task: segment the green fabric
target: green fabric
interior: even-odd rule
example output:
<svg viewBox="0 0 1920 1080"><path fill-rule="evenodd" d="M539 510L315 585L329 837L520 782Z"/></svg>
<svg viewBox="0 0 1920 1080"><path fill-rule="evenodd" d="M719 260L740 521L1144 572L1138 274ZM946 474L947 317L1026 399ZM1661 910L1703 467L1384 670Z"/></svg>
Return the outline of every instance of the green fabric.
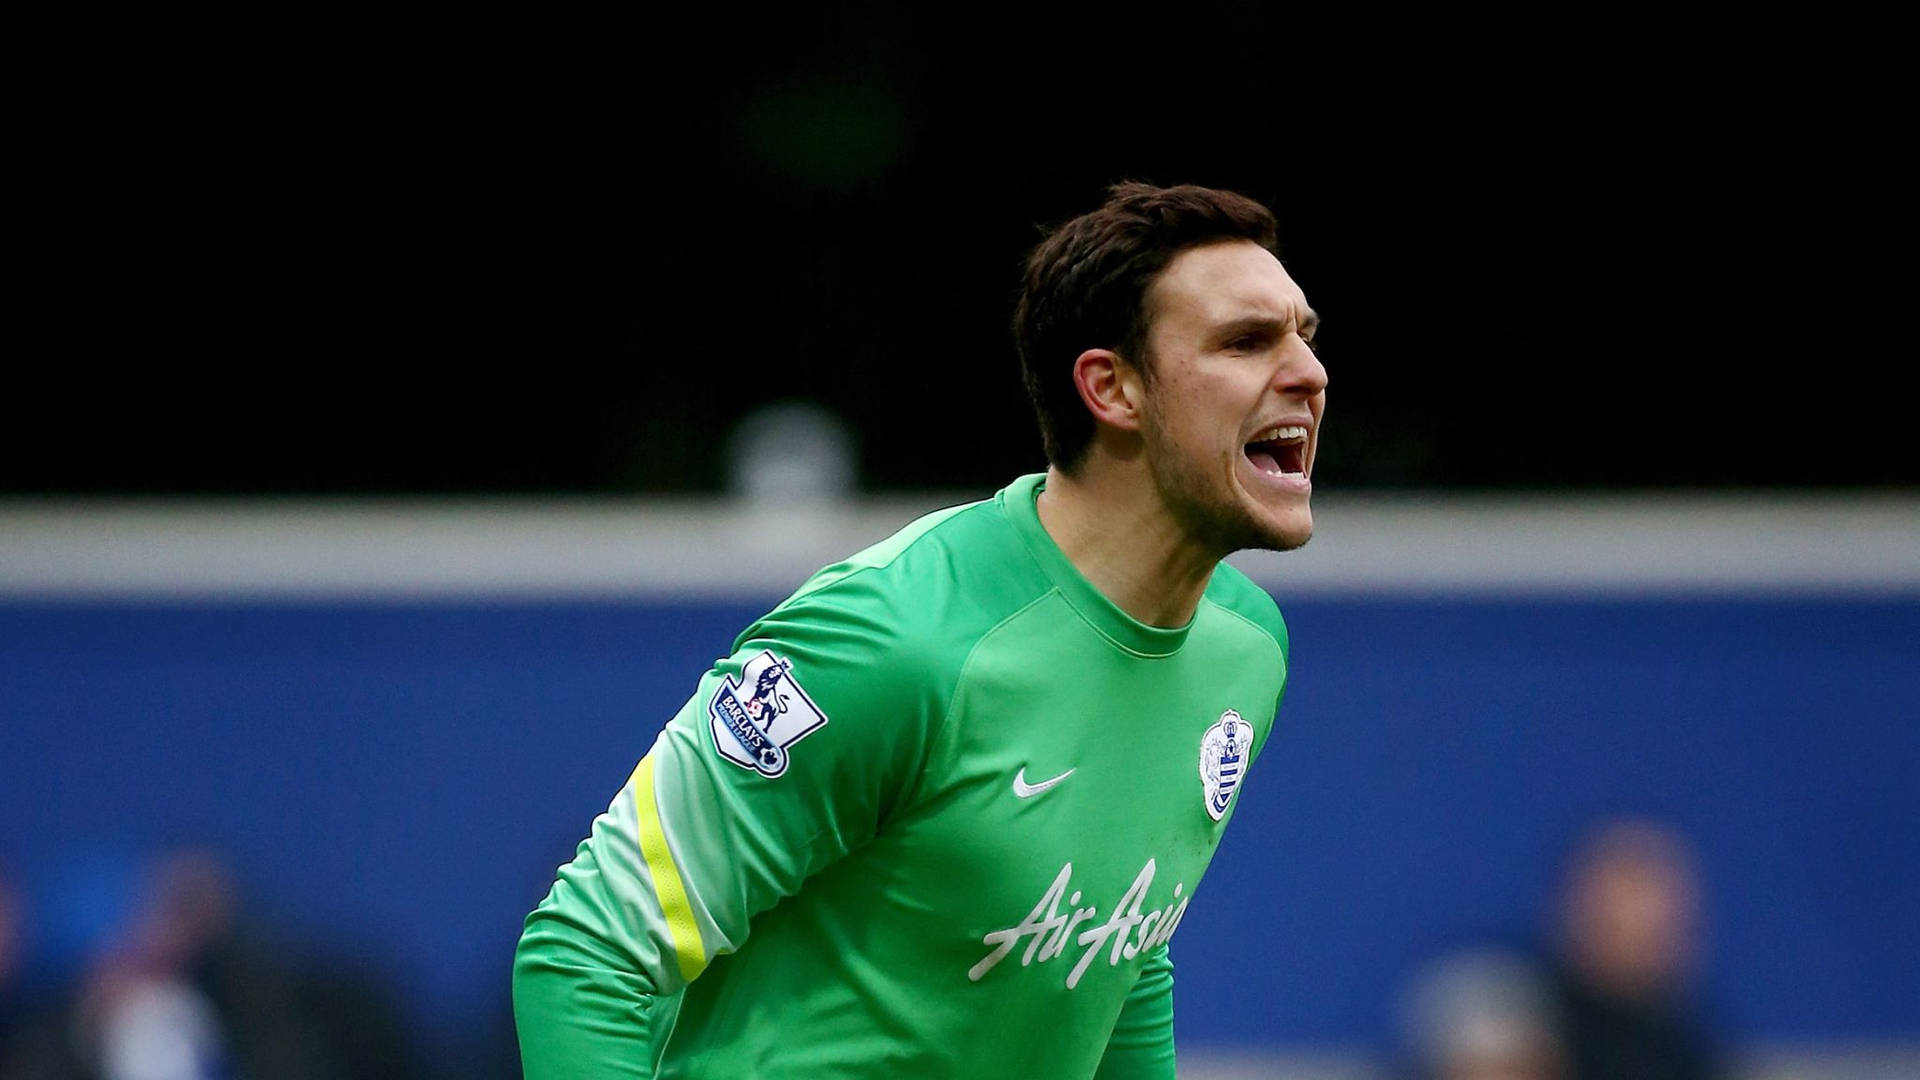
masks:
<svg viewBox="0 0 1920 1080"><path fill-rule="evenodd" d="M1286 680L1287 631L1270 597L1223 563L1188 627L1161 629L1136 622L1085 581L1046 536L1033 505L1044 478L1029 475L987 501L939 513L816 577L741 635L653 744L655 807L700 940L693 981L683 978L660 889L640 851L644 808L623 788L527 923L514 968L516 1012L528 1077L923 1077L1172 1078L1171 937L1233 811L1214 821L1201 783L1202 737L1231 709L1254 728L1253 755L1266 745ZM792 682L827 722L785 748L784 770L774 776L722 756L710 708L719 689L770 654L790 663ZM1071 770L1065 779L1022 799L1015 776L1034 786Z"/></svg>
<svg viewBox="0 0 1920 1080"><path fill-rule="evenodd" d="M1172 968L1166 945L1161 945L1152 955L1143 969L1112 1031L1095 1080L1175 1080L1175 1057L1172 1033Z"/></svg>

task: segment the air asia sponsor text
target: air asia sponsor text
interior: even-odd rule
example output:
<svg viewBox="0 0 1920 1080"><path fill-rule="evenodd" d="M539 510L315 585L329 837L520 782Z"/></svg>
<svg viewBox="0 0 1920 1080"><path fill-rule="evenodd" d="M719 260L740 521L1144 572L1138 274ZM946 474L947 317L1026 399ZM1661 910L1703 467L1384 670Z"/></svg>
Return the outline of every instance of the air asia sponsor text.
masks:
<svg viewBox="0 0 1920 1080"><path fill-rule="evenodd" d="M1097 907L1077 907L1083 895L1076 889L1068 896L1073 864L1065 863L1037 904L1017 925L987 933L981 941L995 947L968 971L969 980L978 981L1028 936L1032 938L1021 958L1021 966L1046 962L1065 953L1070 940L1086 948L1065 979L1066 988L1075 988L1094 957L1110 944L1108 959L1110 967L1159 945L1171 937L1186 909L1188 900L1182 897L1183 883L1175 883L1172 901L1163 909L1150 909L1142 916L1141 908L1156 871L1156 862L1150 858L1104 922L1074 935L1075 930L1098 915ZM1063 898L1071 913L1060 910Z"/></svg>

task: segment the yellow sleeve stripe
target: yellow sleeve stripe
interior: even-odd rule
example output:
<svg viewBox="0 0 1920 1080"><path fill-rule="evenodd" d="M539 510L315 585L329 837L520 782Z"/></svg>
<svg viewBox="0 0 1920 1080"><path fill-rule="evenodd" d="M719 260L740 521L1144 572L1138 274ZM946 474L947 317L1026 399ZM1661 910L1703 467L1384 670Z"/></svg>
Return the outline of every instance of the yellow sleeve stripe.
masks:
<svg viewBox="0 0 1920 1080"><path fill-rule="evenodd" d="M683 978L691 982L705 967L705 957L702 938L659 818L654 789L654 755L650 753L639 762L631 777L641 849L669 930Z"/></svg>

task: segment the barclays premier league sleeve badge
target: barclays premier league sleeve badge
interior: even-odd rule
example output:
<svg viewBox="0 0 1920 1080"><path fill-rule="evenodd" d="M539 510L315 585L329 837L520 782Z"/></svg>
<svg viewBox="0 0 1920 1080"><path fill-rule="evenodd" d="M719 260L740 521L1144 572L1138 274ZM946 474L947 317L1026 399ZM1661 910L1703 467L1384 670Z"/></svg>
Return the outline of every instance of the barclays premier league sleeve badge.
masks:
<svg viewBox="0 0 1920 1080"><path fill-rule="evenodd" d="M738 679L728 674L707 705L715 749L729 761L773 779L787 771L790 746L829 721L792 677L791 662L766 650L746 663Z"/></svg>
<svg viewBox="0 0 1920 1080"><path fill-rule="evenodd" d="M1207 812L1214 821L1222 820L1243 777L1251 756L1254 728L1234 710L1229 709L1203 734L1199 757L1199 770Z"/></svg>

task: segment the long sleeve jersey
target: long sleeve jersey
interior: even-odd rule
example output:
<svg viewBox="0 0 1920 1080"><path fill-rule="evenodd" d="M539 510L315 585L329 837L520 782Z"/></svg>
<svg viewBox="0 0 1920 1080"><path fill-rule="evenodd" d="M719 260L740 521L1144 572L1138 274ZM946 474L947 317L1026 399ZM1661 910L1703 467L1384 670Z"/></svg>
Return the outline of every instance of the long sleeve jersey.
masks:
<svg viewBox="0 0 1920 1080"><path fill-rule="evenodd" d="M1190 624L1164 629L1133 620L1084 579L1045 532L1034 505L1045 476L1027 476L985 501L931 514L847 561L825 568L742 634L659 735L527 923L514 964L516 1019L529 1080L613 1077L782 1078L953 1077L1172 1080L1172 939L1234 810L1236 794L1270 733L1287 679L1288 634L1273 600L1230 566L1219 565Z"/></svg>

